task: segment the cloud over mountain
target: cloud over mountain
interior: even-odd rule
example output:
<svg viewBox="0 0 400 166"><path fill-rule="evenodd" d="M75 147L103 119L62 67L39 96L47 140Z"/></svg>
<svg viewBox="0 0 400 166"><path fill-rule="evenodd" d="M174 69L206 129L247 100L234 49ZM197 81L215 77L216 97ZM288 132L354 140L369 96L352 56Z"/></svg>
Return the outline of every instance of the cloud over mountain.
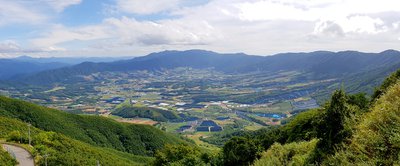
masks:
<svg viewBox="0 0 400 166"><path fill-rule="evenodd" d="M279 52L323 50L356 50L374 52L390 48L397 49L400 36L400 7L400 2L389 0L376 1L370 0L331 0L327 1L307 0L282 0L278 1L266 0L198 0L193 1L177 0L158 1L154 0L106 0L102 1L76 0L72 1L42 0L33 2L21 1L4 1L1 14L4 19L0 21L0 29L5 32L11 31L0 38L2 42L12 40L24 50L28 49L43 50L39 55L143 55L150 52L168 49L176 49L180 50L196 48L213 50L223 52L242 52L267 55ZM14 31L22 26L26 27L22 30ZM18 55L18 49L13 53Z"/></svg>

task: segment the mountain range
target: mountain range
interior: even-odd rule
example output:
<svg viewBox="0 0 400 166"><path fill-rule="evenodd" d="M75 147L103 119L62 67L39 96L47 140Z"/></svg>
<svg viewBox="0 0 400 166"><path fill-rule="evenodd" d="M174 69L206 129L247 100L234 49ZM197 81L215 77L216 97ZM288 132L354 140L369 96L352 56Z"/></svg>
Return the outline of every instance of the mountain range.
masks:
<svg viewBox="0 0 400 166"><path fill-rule="evenodd" d="M214 52L202 50L189 50L185 51L164 51L130 59L111 62L84 62L79 64L53 69L43 71L16 79L12 80L35 85L51 85L55 83L60 83L73 82L78 76L87 75L100 72L122 72L140 70L145 70L154 71L164 69L171 69L179 67L186 67L198 69L211 68L217 71L232 74L237 74L263 72L292 71L297 71L308 74L311 80L316 79L335 78L343 82L350 82L347 84L352 84L358 80L364 80L370 78L375 79L368 81L379 83L383 78L382 73L389 73L395 70L396 66L400 66L400 52L395 50L388 50L378 53L366 53L354 51L328 52L330 51L318 51L306 53L285 53L268 56L261 56L249 55L241 53L229 54L222 54ZM358 85L352 85L356 90Z"/></svg>
<svg viewBox="0 0 400 166"><path fill-rule="evenodd" d="M39 57L39 58L27 56L28 55L24 55L11 59L13 60L25 62L47 63L62 63L71 65L75 65L84 62L110 62L120 60L129 59L132 57Z"/></svg>
<svg viewBox="0 0 400 166"><path fill-rule="evenodd" d="M0 80L4 80L9 79L16 77L22 77L28 75L34 74L42 71L60 68L68 66L75 65L85 62L110 62L125 59L128 57L59 57L39 58L35 58L28 56L21 56L16 58L4 59L0 59Z"/></svg>

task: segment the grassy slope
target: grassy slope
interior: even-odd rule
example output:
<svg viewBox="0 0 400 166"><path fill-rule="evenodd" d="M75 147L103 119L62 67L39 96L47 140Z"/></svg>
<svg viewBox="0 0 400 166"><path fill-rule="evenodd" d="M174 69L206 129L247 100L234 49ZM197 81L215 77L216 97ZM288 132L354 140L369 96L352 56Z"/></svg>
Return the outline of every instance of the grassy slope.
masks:
<svg viewBox="0 0 400 166"><path fill-rule="evenodd" d="M125 106L121 106L111 113L114 115L117 115L122 117L125 118L136 118L134 117L148 118L156 121L160 121L165 122L169 120L179 119L180 117L173 112L156 108L146 107L139 107Z"/></svg>
<svg viewBox="0 0 400 166"><path fill-rule="evenodd" d="M308 142L306 141L300 142L295 142L287 144L282 145L278 143L273 144L263 155L261 159L255 161L254 166L260 166L273 165L277 166L296 165L306 165L308 157L311 155L318 141L317 139L314 139Z"/></svg>
<svg viewBox="0 0 400 166"><path fill-rule="evenodd" d="M352 137L344 143L343 148L339 148L334 155L328 157L328 159L323 161L320 165L400 165L400 108L400 81L397 79L397 84L393 83L384 87L388 90L383 90L383 95L370 107L370 112L366 113L360 117L360 122L355 125ZM261 159L256 161L254 165L302 165L307 164L307 160L312 154L317 140L314 139L308 142L295 142L283 144L275 143L266 151ZM308 131L296 130L296 128L301 129L307 126L312 128L318 126L318 118L314 120L317 122L306 124L302 122L310 121L306 119L310 117L315 117L318 113L314 110L300 114L296 118L282 129L289 128L288 133L303 133L291 138L301 138L307 135ZM295 139L294 141L300 141ZM305 120L300 120L305 118Z"/></svg>
<svg viewBox="0 0 400 166"><path fill-rule="evenodd" d="M110 148L139 155L152 155L156 149L160 148L165 144L169 143L170 144L183 143L185 142L175 136L166 133L151 126L127 124L117 122L107 118L96 116L84 116L71 114L56 110L43 107L23 101L0 96L0 116L12 117L22 121L31 123L33 126L46 131L52 131L63 134L71 138L94 145Z"/></svg>
<svg viewBox="0 0 400 166"><path fill-rule="evenodd" d="M0 166L12 166L16 164L16 162L1 146L0 148Z"/></svg>
<svg viewBox="0 0 400 166"><path fill-rule="evenodd" d="M142 165L151 162L153 159L149 157L136 156L128 153L118 151L113 149L97 147L80 141L75 140L61 134L53 132L46 132L37 128L31 127L31 133L33 148L33 154L38 161L39 159L39 164L43 164L43 158L39 157L45 153L49 154L48 163L50 165L95 165L97 160L103 165ZM22 142L27 142L28 128L27 124L16 119L0 117L0 138L10 137L8 135L13 132L17 132L21 133ZM0 157L0 163L4 163L2 161L3 157Z"/></svg>
<svg viewBox="0 0 400 166"><path fill-rule="evenodd" d="M335 165L399 165L400 151L400 101L400 82L399 82L393 86L383 95L379 98L371 109L371 112L367 113L361 122L357 127L350 144L347 148L343 149L330 159L329 163L333 163Z"/></svg>

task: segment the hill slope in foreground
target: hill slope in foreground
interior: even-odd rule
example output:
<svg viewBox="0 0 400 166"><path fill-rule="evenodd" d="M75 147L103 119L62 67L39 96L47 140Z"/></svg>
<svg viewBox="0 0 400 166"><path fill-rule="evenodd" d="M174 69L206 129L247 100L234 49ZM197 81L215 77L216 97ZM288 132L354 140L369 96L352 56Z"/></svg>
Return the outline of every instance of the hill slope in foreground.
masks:
<svg viewBox="0 0 400 166"><path fill-rule="evenodd" d="M55 165L63 165L76 163L71 165L88 165L95 164L97 159L106 165L130 165L150 162L152 158L144 156L152 156L156 150L161 148L166 144L179 144L177 143L190 144L185 141L173 135L168 134L151 126L120 123L113 120L97 116L85 116L70 114L57 110L47 108L26 102L0 96L0 139L9 139L20 142L27 143L28 131L27 123L32 124L33 151L35 155L39 157L47 153L53 155L48 159L52 159Z"/></svg>
<svg viewBox="0 0 400 166"><path fill-rule="evenodd" d="M324 125L322 128L317 126L316 135L313 139L303 139L302 141L286 143L275 143L266 150L261 158L255 162L255 166L268 165L306 165L310 164L321 165L400 165L400 124L400 109L400 70L399 70L386 79L382 85L376 91L368 108L361 111L345 102L339 102L347 98L343 95L334 95L327 107L320 109L325 114L334 116L326 116L325 120L319 121L319 125ZM333 128L325 127L330 125L335 125ZM302 129L297 132L303 132L307 130ZM327 117L330 120L326 123Z"/></svg>
<svg viewBox="0 0 400 166"><path fill-rule="evenodd" d="M47 154L49 155L48 160L48 165L95 165L98 161L103 165L141 165L152 161L152 158L140 156L118 151L110 148L104 148L95 146L79 141L72 139L62 134L54 132L47 132L31 126L32 143L33 147L28 149L31 151L39 165L44 164L43 156ZM28 143L28 129L27 124L18 120L4 117L0 117L0 133L2 137L5 136L8 141L14 141L24 143Z"/></svg>

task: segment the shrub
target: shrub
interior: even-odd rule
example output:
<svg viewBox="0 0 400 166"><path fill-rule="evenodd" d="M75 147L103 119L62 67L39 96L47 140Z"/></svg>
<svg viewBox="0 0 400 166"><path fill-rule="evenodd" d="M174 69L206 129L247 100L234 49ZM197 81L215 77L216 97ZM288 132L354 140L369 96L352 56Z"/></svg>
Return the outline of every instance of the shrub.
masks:
<svg viewBox="0 0 400 166"><path fill-rule="evenodd" d="M296 166L307 165L308 158L309 158L312 152L315 148L318 141L317 139L314 139L308 142L307 141L288 143L290 144L281 145L280 143L276 143L271 146L267 151L263 153L263 155L260 160L255 161L254 166L264 166L268 165L281 166Z"/></svg>

